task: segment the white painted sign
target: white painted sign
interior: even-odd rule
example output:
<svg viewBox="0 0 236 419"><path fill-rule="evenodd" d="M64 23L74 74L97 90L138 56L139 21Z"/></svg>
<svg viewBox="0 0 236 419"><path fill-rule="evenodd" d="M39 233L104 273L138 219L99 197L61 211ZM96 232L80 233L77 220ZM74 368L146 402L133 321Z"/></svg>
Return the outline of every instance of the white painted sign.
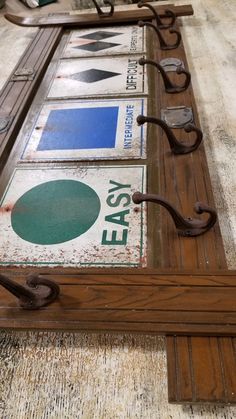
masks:
<svg viewBox="0 0 236 419"><path fill-rule="evenodd" d="M63 53L63 58L84 57L90 57L107 55L128 54L142 53L146 52L145 41L144 37L145 29L137 25L133 26L122 26L102 27L90 29L77 30L71 31L69 38Z"/></svg>
<svg viewBox="0 0 236 419"><path fill-rule="evenodd" d="M40 167L28 165L17 167L5 192L1 205L0 229L1 235L0 265L64 266L86 266L146 266L146 214L145 207L133 204L131 197L135 191L145 192L146 188L145 171L145 166L133 166L97 167L93 166L83 167L70 166L56 167Z"/></svg>
<svg viewBox="0 0 236 419"><path fill-rule="evenodd" d="M94 58L82 59L69 59L60 61L58 68L48 93L48 98L67 98L97 96L131 95L131 96L143 94L147 94L147 85L146 66L142 66L137 62L141 56L133 55L131 56Z"/></svg>
<svg viewBox="0 0 236 419"><path fill-rule="evenodd" d="M42 108L39 115L33 125L32 133L29 133L29 140L22 157L23 160L84 160L107 159L119 159L142 158L146 158L146 127L137 125L136 119L139 114L146 114L146 108L147 106L146 99L138 99L114 100L101 100L68 102L46 103Z"/></svg>

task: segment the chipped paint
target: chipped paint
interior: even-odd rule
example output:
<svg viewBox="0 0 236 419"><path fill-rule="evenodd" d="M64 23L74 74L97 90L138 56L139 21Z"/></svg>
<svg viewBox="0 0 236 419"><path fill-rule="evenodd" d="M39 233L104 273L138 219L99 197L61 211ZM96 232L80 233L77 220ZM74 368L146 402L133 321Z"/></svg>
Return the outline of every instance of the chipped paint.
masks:
<svg viewBox="0 0 236 419"><path fill-rule="evenodd" d="M128 96L147 94L147 83L146 66L142 66L137 63L142 55L133 55L131 56L94 58L82 59L71 59L61 60L60 62L48 94L48 98L58 98L100 96L130 95Z"/></svg>
<svg viewBox="0 0 236 419"><path fill-rule="evenodd" d="M146 126L137 126L136 119L139 114L146 114L147 105L146 99L137 99L92 101L64 102L45 104L35 122L27 145L22 157L23 160L84 160L115 159L146 158Z"/></svg>
<svg viewBox="0 0 236 419"><path fill-rule="evenodd" d="M95 29L77 30L71 31L70 35L63 54L63 58L82 57L90 57L108 55L129 54L142 53L146 52L145 41L145 28L141 28L136 25L134 26L122 26L100 27Z"/></svg>
<svg viewBox="0 0 236 419"><path fill-rule="evenodd" d="M2 249L0 255L2 265L50 265L77 266L146 266L146 212L142 210L137 212L135 204L131 200L132 194L137 190L145 191L145 166L126 166L100 167L96 166L80 167L72 166L54 167L22 166L16 169L5 193L2 204L2 208L7 208L14 203L11 211L5 211L0 218Z"/></svg>

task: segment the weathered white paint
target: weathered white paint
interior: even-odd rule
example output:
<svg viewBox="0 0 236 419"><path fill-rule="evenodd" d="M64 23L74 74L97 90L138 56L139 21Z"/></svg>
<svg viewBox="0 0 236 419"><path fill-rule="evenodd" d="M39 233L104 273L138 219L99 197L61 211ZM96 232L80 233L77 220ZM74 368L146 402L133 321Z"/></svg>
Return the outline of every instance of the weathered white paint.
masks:
<svg viewBox="0 0 236 419"><path fill-rule="evenodd" d="M60 102L45 104L42 108L34 123L32 133L29 133L29 140L22 157L23 160L38 160L42 161L49 160L80 160L115 159L146 158L146 126L138 126L136 120L137 116L141 114L146 114L147 103L146 98L142 99L138 99L94 100L92 101ZM115 134L115 144L107 149L103 143L102 138L98 137L101 144L94 148L86 148L86 146L81 147L80 142L81 136L84 143L88 135L90 128L98 135L97 126L93 119L87 118L81 131L76 123L76 115L74 116L73 137L79 146L71 146L69 141L67 148L58 149L57 145L53 146L53 138L58 135L58 128L55 123L52 127L48 119L53 111L62 111L79 110L100 109L104 108L104 119L99 113L99 123L107 128L108 133L111 122L111 118L107 118L106 110L117 108L117 120L114 116ZM45 132L52 137L52 149L39 149L40 140ZM25 137L24 130L22 136Z"/></svg>
<svg viewBox="0 0 236 419"><path fill-rule="evenodd" d="M132 194L136 191L146 192L145 166L92 166L80 167L74 166L52 167L32 166L28 165L16 168L1 203L2 209L0 220L1 240L0 265L23 266L27 265L60 266L82 266L86 267L95 266L146 266L146 215L145 206L137 206L131 201ZM56 205L48 215L51 219L48 229L54 234L55 229L60 230L62 225L70 225L75 223L68 214L70 206L76 208L79 200L86 203L85 212L73 214L76 219L76 224L82 226L87 225L91 210L93 223L83 234L78 234L70 240L43 244L39 241L31 241L18 233L13 224L12 212L18 200L27 192L40 185L44 185L48 182L65 181L75 181L78 187L85 185L92 189L98 197L100 207L94 221L93 216L93 202L91 197L87 198L79 188L77 195L71 194L65 196L67 205ZM39 234L43 234L39 226L43 224L38 208L47 204L39 198L36 207L26 203L20 204L16 212L30 216L34 211L33 230L39 229ZM50 207L57 199L57 194L52 191ZM26 225L21 223L20 231L25 231ZM56 227L53 220L58 220ZM27 229L31 228L30 220ZM36 239L39 240L38 233Z"/></svg>
<svg viewBox="0 0 236 419"><path fill-rule="evenodd" d="M117 26L93 28L94 29L78 30L72 31L64 50L63 55L64 58L81 57L94 57L94 56L126 54L144 53L146 51L145 38L145 28L141 28L136 25L134 26Z"/></svg>
<svg viewBox="0 0 236 419"><path fill-rule="evenodd" d="M0 414L3 419L72 419L76 418L87 419L234 419L236 415L236 407L202 406L181 406L167 404L166 358L164 339L152 336L110 335L94 335L63 333L30 333L2 332L0 343ZM235 185L236 162L232 155L235 149L236 128L235 123L235 90L232 86L236 79L231 74L235 67L236 27L235 23L236 5L235 0L191 0L196 16L182 18L183 25L182 32L192 75L192 80L202 127L206 138L205 143L218 215L223 236L229 268L235 269L236 220ZM1 17L0 32L6 41L0 43L0 85L4 82L26 46L35 30L16 27L7 22ZM28 10L17 0L7 1L9 12L19 12L37 15L43 12L68 9L68 1L60 1L43 9ZM181 0L180 4L189 4L189 0Z"/></svg>
<svg viewBox="0 0 236 419"><path fill-rule="evenodd" d="M99 58L73 59L62 60L60 62L53 81L48 93L48 98L52 98L102 96L127 95L131 96L139 94L147 94L147 78L145 66L139 65L138 61L141 56L131 55L133 56L111 57L113 56Z"/></svg>

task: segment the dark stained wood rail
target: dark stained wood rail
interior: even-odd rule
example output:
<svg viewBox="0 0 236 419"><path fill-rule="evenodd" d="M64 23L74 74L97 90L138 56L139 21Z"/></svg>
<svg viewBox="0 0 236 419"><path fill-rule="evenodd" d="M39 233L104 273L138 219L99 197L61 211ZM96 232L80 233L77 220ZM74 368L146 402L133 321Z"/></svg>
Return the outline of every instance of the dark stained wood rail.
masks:
<svg viewBox="0 0 236 419"><path fill-rule="evenodd" d="M207 273L197 274L193 272L178 274L176 272L159 274L157 270L146 273L135 274L128 271L122 271L118 274L113 271L108 272L59 274L46 272L39 277L51 279L60 286L61 293L59 298L49 306L38 311L26 312L20 308L14 297L2 288L0 295L0 327L28 328L47 328L79 330L101 330L139 332L165 334L179 334L236 335L236 271L228 271L220 273ZM21 284L25 282L25 275L12 271L7 275Z"/></svg>
<svg viewBox="0 0 236 419"><path fill-rule="evenodd" d="M6 161L29 108L37 88L41 81L46 69L62 35L62 30L61 26L56 28L52 28L40 29L25 52L2 89L0 93L0 116L10 117L11 121L7 130L0 132L0 172L1 172ZM20 81L14 76L15 72L24 69L31 69L35 72L31 80L24 80Z"/></svg>
<svg viewBox="0 0 236 419"><path fill-rule="evenodd" d="M196 403L200 402L221 403L236 403L236 339L231 337L214 337L176 336L167 336L168 395L171 403ZM192 213L192 202L199 201L207 202L210 206L214 207L214 200L204 147L205 135L199 149L189 156L174 156L170 153L162 131L156 127L155 134L158 139L158 155L160 179L160 192L175 205L186 213ZM220 231L218 223L204 236L189 240L179 237L174 237L172 225L161 209L160 214L162 218L162 256L159 260L163 267L171 269L195 269L216 270L227 269L227 265ZM162 79L156 75L157 107L157 116L160 116L160 109L163 107L184 105L193 107L195 124L200 128L197 109L194 97L192 85L188 87L187 91L176 95L165 94ZM183 45L172 51L161 51L157 47L153 46L155 53L154 58L158 60L169 57L180 58L188 71L188 64ZM187 142L189 137L181 130L175 129L175 133L183 138ZM165 31L166 40L171 42L174 36ZM178 76L172 76L175 83L179 82ZM161 105L158 101L158 94L162 96ZM154 45L158 42L153 36ZM167 255L165 249L169 249ZM179 29L178 24L174 25Z"/></svg>
<svg viewBox="0 0 236 419"><path fill-rule="evenodd" d="M116 11L112 17L100 18L97 13L82 14L58 13L36 17L25 17L8 14L5 15L6 19L15 24L21 26L31 26L35 27L42 26L48 26L77 27L97 26L101 25L123 23L133 23L139 20L150 20L152 17L152 13L146 9L137 9L133 10ZM193 9L191 5L180 5L175 6L171 4L168 5L168 9L174 12L178 16L187 16L193 14ZM162 18L165 15L166 6L160 5L158 8L158 12Z"/></svg>
<svg viewBox="0 0 236 419"><path fill-rule="evenodd" d="M187 239L177 235L172 222L163 210L148 206L148 266L158 268L158 271L149 270L122 272L115 270L83 271L63 270L63 275L55 270L36 270L57 282L61 289L61 296L59 301L37 312L25 312L19 308L14 298L2 289L0 295L0 327L22 329L26 328L86 330L104 330L167 334L167 350L169 401L175 403L194 403L203 402L236 403L236 338L230 337L235 335L235 272L227 271L225 255L220 230L218 225L202 237ZM156 127L149 129L148 148L148 192L162 194L185 214L191 215L194 201L202 201L214 207L214 202L203 143L197 151L188 156L173 156L161 130ZM41 75L33 81L19 82L8 81L0 99L9 113L13 112L13 107L17 112L8 132L3 134L0 152L0 161L3 166L14 141L32 97L40 80ZM162 80L156 72L150 72L155 80L155 87L151 81L150 89L152 93L150 111L159 118L162 107L185 105L193 107L195 124L199 126L196 106L191 85L185 92L174 95L165 94ZM26 58L21 62L21 66L28 66L32 56L40 60L39 45L44 50L48 45L48 54L42 66L46 65L62 34L62 28L59 24L59 17L52 16L51 24L60 26L56 28L41 29L32 44L31 50L26 52ZM150 50L154 51L153 58L159 60L168 57L181 58L188 69L183 45L173 51L160 51L155 37ZM24 282L29 269L11 270L0 268L20 283ZM166 40L172 43L174 36L165 31ZM121 20L104 20L98 24L116 23ZM182 139L188 142L189 136L181 131ZM155 229L157 216L161 226L160 230ZM137 21L137 12L133 21L130 17L126 22ZM172 79L179 84L179 75ZM98 23L97 18L88 25ZM176 135L180 134L180 130L175 130ZM48 44L46 40L50 38L52 42ZM46 20L40 23L46 25Z"/></svg>

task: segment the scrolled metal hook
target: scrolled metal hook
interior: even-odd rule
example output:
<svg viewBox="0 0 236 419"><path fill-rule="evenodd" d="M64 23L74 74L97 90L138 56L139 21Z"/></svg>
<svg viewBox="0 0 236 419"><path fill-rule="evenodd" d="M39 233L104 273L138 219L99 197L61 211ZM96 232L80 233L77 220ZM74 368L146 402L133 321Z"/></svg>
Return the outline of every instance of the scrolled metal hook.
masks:
<svg viewBox="0 0 236 419"><path fill-rule="evenodd" d="M132 199L135 204L139 204L143 202L151 202L162 206L167 209L173 220L177 230L178 235L186 237L193 237L198 236L205 233L213 227L217 220L217 214L215 210L207 205L199 202L195 203L194 209L197 214L201 214L206 213L210 214L208 219L206 221L198 220L200 219L185 218L181 215L177 209L161 196L154 194L144 194L140 192L135 192L132 197Z"/></svg>
<svg viewBox="0 0 236 419"><path fill-rule="evenodd" d="M176 72L178 75L183 74L186 76L183 84L179 86L171 82L171 81L166 72L160 64L155 61L142 58L139 60L139 64L145 66L143 65L149 64L153 66L159 70L163 80L165 88L166 93L179 93L186 90L188 87L190 83L191 79L191 75L188 71L184 70L181 66L177 67Z"/></svg>
<svg viewBox="0 0 236 419"><path fill-rule="evenodd" d="M154 117L150 117L142 115L139 115L136 120L139 126L145 123L153 123L161 127L164 131L168 140L171 150L175 154L186 154L196 150L199 146L202 140L203 136L202 131L193 124L189 123L184 126L184 131L188 133L192 132L196 132L196 138L193 144L189 145L188 143L178 141L172 131L166 123L166 122L161 119Z"/></svg>
<svg viewBox="0 0 236 419"><path fill-rule="evenodd" d="M168 24L164 24L161 19L155 8L150 4L148 3L143 3L141 0L138 4L138 8L146 7L150 10L151 10L156 21L156 23L159 29L167 29L173 26L176 20L176 16L174 12L169 9L166 9L165 12L165 16L162 17L167 18L171 18L171 22Z"/></svg>
<svg viewBox="0 0 236 419"><path fill-rule="evenodd" d="M181 35L179 31L173 29L169 29L169 33L173 34L175 33L177 37L176 43L172 45L168 45L164 39L162 35L160 30L155 25L150 22L139 21L138 23L139 27L142 27L147 26L152 28L155 32L159 40L161 50L170 50L178 48L180 44L181 40Z"/></svg>
<svg viewBox="0 0 236 419"><path fill-rule="evenodd" d="M100 18L110 17L113 16L114 12L114 4L109 0L105 0L103 1L105 5L109 5L110 7L110 11L108 12L103 12L99 5L98 4L96 0L92 0L93 3L95 7Z"/></svg>
<svg viewBox="0 0 236 419"><path fill-rule="evenodd" d="M56 299L57 299L60 293L60 289L58 285L54 282L50 280L39 275L30 275L26 281L26 285L22 285L4 275L5 274L0 274L0 284L12 294L18 298L20 306L24 309L33 310L38 309L52 303Z"/></svg>

